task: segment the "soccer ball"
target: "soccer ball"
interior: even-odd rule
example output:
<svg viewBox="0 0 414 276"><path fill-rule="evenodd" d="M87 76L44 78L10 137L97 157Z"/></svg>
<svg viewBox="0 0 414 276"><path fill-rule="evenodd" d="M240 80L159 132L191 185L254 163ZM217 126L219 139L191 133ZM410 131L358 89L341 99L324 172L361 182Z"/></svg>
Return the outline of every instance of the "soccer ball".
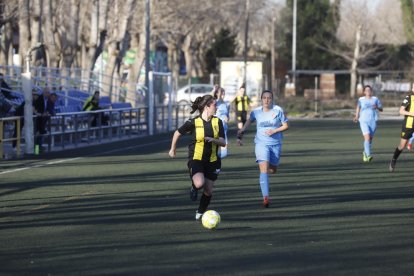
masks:
<svg viewBox="0 0 414 276"><path fill-rule="evenodd" d="M209 210L205 212L202 217L202 224L205 228L209 229L213 229L217 227L221 220L219 213L213 210Z"/></svg>

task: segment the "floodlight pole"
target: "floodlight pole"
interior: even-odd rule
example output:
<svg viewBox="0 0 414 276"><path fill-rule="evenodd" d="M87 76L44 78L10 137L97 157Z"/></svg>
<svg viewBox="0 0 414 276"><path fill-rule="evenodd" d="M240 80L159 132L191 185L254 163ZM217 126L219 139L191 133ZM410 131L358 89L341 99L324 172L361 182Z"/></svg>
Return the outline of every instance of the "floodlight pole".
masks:
<svg viewBox="0 0 414 276"><path fill-rule="evenodd" d="M248 39L249 19L249 14L250 4L250 0L246 0L245 5L245 23L244 42L244 69L243 82L245 85L246 86L245 90L247 93L247 61L248 43Z"/></svg>
<svg viewBox="0 0 414 276"><path fill-rule="evenodd" d="M154 103L155 102L151 102L151 99L153 99L152 90L149 86L150 84L149 76L150 72L150 0L146 0L146 25L145 58L145 87L147 88L148 94L146 95L146 99L148 110L146 117L146 118L149 136L153 134L153 120L153 116L151 114Z"/></svg>
<svg viewBox="0 0 414 276"><path fill-rule="evenodd" d="M296 33L297 25L297 0L294 0L293 3L293 25L292 44L292 81L293 85L295 85L296 79L296 37L297 31Z"/></svg>
<svg viewBox="0 0 414 276"><path fill-rule="evenodd" d="M32 52L43 46L42 42L28 49L25 55L25 71L22 75L22 86L24 93L25 104L24 109L24 121L25 143L25 154L34 154L34 141L33 118L32 94L31 73L30 68L31 54Z"/></svg>

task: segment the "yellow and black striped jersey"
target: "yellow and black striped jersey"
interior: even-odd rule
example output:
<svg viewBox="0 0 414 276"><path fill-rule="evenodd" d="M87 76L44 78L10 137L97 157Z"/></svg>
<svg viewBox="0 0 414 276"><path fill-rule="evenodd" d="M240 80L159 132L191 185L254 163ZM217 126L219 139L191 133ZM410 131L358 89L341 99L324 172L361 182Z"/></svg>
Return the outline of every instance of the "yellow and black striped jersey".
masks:
<svg viewBox="0 0 414 276"><path fill-rule="evenodd" d="M238 96L234 99L236 111L247 111L249 110L249 106L250 100L248 96Z"/></svg>
<svg viewBox="0 0 414 276"><path fill-rule="evenodd" d="M405 97L401 105L402 106L404 106L406 111L410 112L414 112L414 94L410 94ZM404 119L404 127L407 128L413 128L414 124L414 117L412 116L408 116L406 115Z"/></svg>
<svg viewBox="0 0 414 276"><path fill-rule="evenodd" d="M218 150L219 146L214 143L208 142L205 141L205 137L212 137L218 140L221 136L224 140L225 134L223 124L221 120L217 117L213 116L211 120L207 122L199 116L188 120L177 130L181 135L192 134L193 136L192 140L188 147L189 151L189 159L196 160L200 160L210 162L214 162L218 160Z"/></svg>

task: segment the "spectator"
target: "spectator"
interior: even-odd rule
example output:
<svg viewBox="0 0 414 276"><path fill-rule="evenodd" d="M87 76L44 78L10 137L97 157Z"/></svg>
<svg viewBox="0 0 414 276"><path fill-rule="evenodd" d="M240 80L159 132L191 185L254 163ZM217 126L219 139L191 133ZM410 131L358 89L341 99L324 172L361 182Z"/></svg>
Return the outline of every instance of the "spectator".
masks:
<svg viewBox="0 0 414 276"><path fill-rule="evenodd" d="M19 98L17 97L12 95L12 90L5 80L4 81L4 76L1 72L0 75L0 88L1 92L6 99L11 100Z"/></svg>
<svg viewBox="0 0 414 276"><path fill-rule="evenodd" d="M100 110L101 108L99 104L100 98L100 93L99 91L95 91L93 95L87 98L83 106L82 110L85 111L93 111ZM102 117L103 113L93 113L91 119L91 126L93 127L97 126L98 115L99 116L101 116L101 123L103 124L107 124L108 120L108 116L103 116Z"/></svg>
<svg viewBox="0 0 414 276"><path fill-rule="evenodd" d="M50 105L49 99L50 95L50 91L49 87L44 87L43 92L36 100L34 103L34 108L36 116L37 114L36 123L36 129L35 134L38 134L36 138L36 145L38 145L40 150L42 150L42 146L43 136L47 133L46 128L47 123L50 118L50 115L48 105Z"/></svg>
<svg viewBox="0 0 414 276"><path fill-rule="evenodd" d="M8 100L3 94L4 93L0 93L0 118L5 117L6 115L12 107L11 103Z"/></svg>
<svg viewBox="0 0 414 276"><path fill-rule="evenodd" d="M49 98L48 101L47 108L47 112L48 112L50 116L55 116L56 114L55 106L56 102L58 99L58 95L55 93L51 93Z"/></svg>
<svg viewBox="0 0 414 276"><path fill-rule="evenodd" d="M99 91L95 91L93 95L87 98L83 106L82 110L85 111L90 111L99 110L100 108L99 103L100 97L100 93Z"/></svg>

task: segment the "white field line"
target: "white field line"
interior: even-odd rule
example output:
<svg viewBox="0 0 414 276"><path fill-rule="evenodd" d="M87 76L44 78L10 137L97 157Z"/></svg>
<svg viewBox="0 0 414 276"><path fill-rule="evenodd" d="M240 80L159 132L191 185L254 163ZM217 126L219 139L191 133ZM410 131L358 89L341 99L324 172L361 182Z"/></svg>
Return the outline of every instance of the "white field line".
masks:
<svg viewBox="0 0 414 276"><path fill-rule="evenodd" d="M102 155L109 154L117 152L126 151L137 148L150 146L171 141L169 140L162 140L164 141L150 142L152 143L141 144L133 146L111 150L108 151L91 154L84 157L80 157L64 159L56 160L48 162L44 164L38 164L26 167L9 170L4 171L0 173L0 175L17 172L30 169L42 167L45 167L49 165L53 165L55 164L68 162L85 158L86 157L90 157Z"/></svg>

